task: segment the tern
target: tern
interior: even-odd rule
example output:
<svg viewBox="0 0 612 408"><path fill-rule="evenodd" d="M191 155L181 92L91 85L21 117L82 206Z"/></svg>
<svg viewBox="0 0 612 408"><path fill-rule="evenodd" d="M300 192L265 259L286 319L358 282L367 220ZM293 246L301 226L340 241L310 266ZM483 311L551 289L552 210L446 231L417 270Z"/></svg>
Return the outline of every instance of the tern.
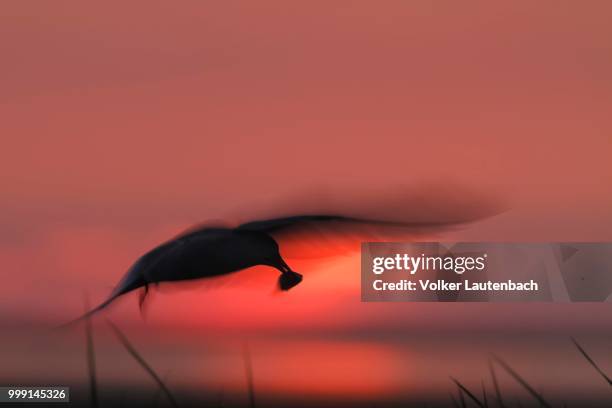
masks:
<svg viewBox="0 0 612 408"><path fill-rule="evenodd" d="M301 274L292 270L280 254L279 245L273 235L284 232L294 232L298 229L313 227L319 230L322 223L329 226L346 225L353 227L360 224L371 225L379 224L395 226L397 223L385 221L376 221L330 215L300 215L295 216L248 222L234 228L220 227L206 227L192 229L154 248L136 260L105 301L76 320L86 318L105 308L121 296L138 289L142 289L139 301L141 310L150 285L156 285L162 282L172 282L208 278L233 273L253 266L262 265L269 266L279 271L278 286L281 290L286 291L298 285L303 279Z"/></svg>
<svg viewBox="0 0 612 408"><path fill-rule="evenodd" d="M141 310L150 286L165 282L172 282L211 278L236 272L258 265L268 266L279 270L278 288L287 291L299 284L303 278L301 274L293 270L282 257L277 239L289 238L300 243L304 240L299 232L308 231L317 234L315 248L319 244L327 245L329 241L321 234L326 232L336 236L359 235L360 241L391 241L395 238L424 233L440 232L505 211L505 204L496 197L479 194L445 184L398 190L391 196L384 199L378 194L375 206L368 205L368 199L360 199L361 213L370 215L363 218L340 215L293 215L246 222L233 227L221 226L201 226L193 228L149 251L136 260L105 301L76 320L86 318L105 308L118 298L137 289L141 290L139 301ZM397 214L404 214L398 222Z"/></svg>

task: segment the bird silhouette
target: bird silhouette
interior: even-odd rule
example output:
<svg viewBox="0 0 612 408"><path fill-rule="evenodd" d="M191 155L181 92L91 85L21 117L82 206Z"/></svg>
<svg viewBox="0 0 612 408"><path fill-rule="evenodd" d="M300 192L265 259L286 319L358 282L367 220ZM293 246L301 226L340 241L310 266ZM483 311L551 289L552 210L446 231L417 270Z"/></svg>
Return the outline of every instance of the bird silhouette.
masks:
<svg viewBox="0 0 612 408"><path fill-rule="evenodd" d="M286 291L299 284L303 278L301 274L293 271L280 254L279 245L273 235L289 232L294 233L301 229L308 228L319 230L323 223L337 230L339 225L346 227L381 225L388 226L401 225L394 222L369 220L329 215L299 215L244 223L234 228L220 227L204 227L192 229L154 248L136 260L105 301L76 320L86 318L105 308L120 296L142 288L139 300L141 310L150 286L161 283L208 278L227 274L258 265L271 266L279 271L278 286L281 290Z"/></svg>
<svg viewBox="0 0 612 408"><path fill-rule="evenodd" d="M301 274L291 269L280 254L279 241L283 243L283 252L296 258L312 257L312 249L319 253L315 257L334 255L341 251L347 252L347 237L354 241L401 241L407 236L413 238L423 233L431 239L431 233L437 233L499 213L504 210L504 203L494 196L487 195L449 183L392 189L392 194L381 193L366 195L344 194L359 203L361 216L342 216L337 213L354 212L354 205L339 211L334 215L296 215L265 219L243 223L233 227L212 225L195 227L156 247L137 259L104 302L71 323L88 317L105 308L118 298L137 289L141 289L139 301L141 311L150 286L165 282L173 282L215 277L228 274L259 265L268 266L279 270L278 285L280 290L287 291L299 284L303 278ZM336 206L320 195L309 194L307 198L313 204L328 201L327 208ZM355 246L348 245L349 250L355 250ZM297 253L290 253L297 248Z"/></svg>

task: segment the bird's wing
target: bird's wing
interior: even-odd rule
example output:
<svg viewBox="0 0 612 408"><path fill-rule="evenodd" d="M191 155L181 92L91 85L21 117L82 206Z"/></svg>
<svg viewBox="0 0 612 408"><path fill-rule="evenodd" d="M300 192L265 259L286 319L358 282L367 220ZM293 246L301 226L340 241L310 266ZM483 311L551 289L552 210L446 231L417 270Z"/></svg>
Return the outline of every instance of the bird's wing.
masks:
<svg viewBox="0 0 612 408"><path fill-rule="evenodd" d="M259 232L272 233L283 230L304 226L304 224L320 222L343 221L349 220L346 217L330 215L299 215L280 218L253 221L242 224L236 228L236 230L243 231L254 231Z"/></svg>
<svg viewBox="0 0 612 408"><path fill-rule="evenodd" d="M250 220L236 227L236 231L256 231L269 234L279 241L282 255L304 258L315 258L319 255L333 255L346 249L357 250L360 242L377 241L407 241L436 239L442 233L499 213L506 209L505 204L499 197L452 183L445 182L408 187L382 188L377 191L362 192L346 190L335 197L329 196L309 195L290 205L285 205L278 213L269 208L259 214L255 221ZM246 213L258 214L255 206Z"/></svg>
<svg viewBox="0 0 612 408"><path fill-rule="evenodd" d="M425 232L437 231L441 229L440 225L431 225L420 223L399 222L386 220L365 219L333 215L298 215L285 217L248 222L238 226L235 230L266 233L271 235L280 242L282 255L291 258L314 258L341 255L358 250L360 242L371 241L390 241L413 240L417 237L423 236Z"/></svg>

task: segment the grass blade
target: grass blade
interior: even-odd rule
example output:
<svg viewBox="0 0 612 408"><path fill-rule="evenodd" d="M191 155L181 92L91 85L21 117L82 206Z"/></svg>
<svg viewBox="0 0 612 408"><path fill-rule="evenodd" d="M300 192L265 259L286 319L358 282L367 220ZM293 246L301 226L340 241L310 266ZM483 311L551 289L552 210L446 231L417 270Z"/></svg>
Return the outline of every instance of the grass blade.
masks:
<svg viewBox="0 0 612 408"><path fill-rule="evenodd" d="M482 381L482 385L483 399L484 407L487 408L488 408L488 402L486 390L484 381Z"/></svg>
<svg viewBox="0 0 612 408"><path fill-rule="evenodd" d="M136 350L132 345L124 334L109 320L107 321L109 325L112 329L119 340L128 352L155 381L166 396L170 402L174 407L179 407L177 403L169 389L158 375L152 368Z"/></svg>
<svg viewBox="0 0 612 408"><path fill-rule="evenodd" d="M249 408L255 408L255 396L253 378L253 374L251 358L248 342L245 342L243 348L243 356L245 373L247 381L248 392L249 398Z"/></svg>
<svg viewBox="0 0 612 408"><path fill-rule="evenodd" d="M456 379L452 377L450 377L453 382L457 385L462 396L464 392L476 405L477 405L482 408L484 408L484 406L482 402L468 389Z"/></svg>
<svg viewBox="0 0 612 408"><path fill-rule="evenodd" d="M490 358L488 362L491 376L495 391L498 404L501 408L505 408L502 397L494 367Z"/></svg>
<svg viewBox="0 0 612 408"><path fill-rule="evenodd" d="M86 353L88 370L91 406L94 408L99 408L97 385L95 351L93 339L93 334L90 316L86 316L85 320L86 348ZM90 310L87 294L84 297L84 302L85 314Z"/></svg>
<svg viewBox="0 0 612 408"><path fill-rule="evenodd" d="M456 399L455 398L452 393L449 393L452 403L455 408L460 408L460 406Z"/></svg>
<svg viewBox="0 0 612 408"><path fill-rule="evenodd" d="M461 389L459 387L458 390L459 399L461 407L461 408L465 408L467 407L464 395Z"/></svg>
<svg viewBox="0 0 612 408"><path fill-rule="evenodd" d="M612 386L612 381L595 362L587 353L579 343L572 337L571 339L574 344L582 355L598 373L599 373L601 377L605 379L610 386Z"/></svg>
<svg viewBox="0 0 612 408"><path fill-rule="evenodd" d="M493 360L496 362L511 376L533 396L542 406L550 408L551 406L534 388L515 371L504 361L500 358L496 356L492 356Z"/></svg>
<svg viewBox="0 0 612 408"><path fill-rule="evenodd" d="M162 391L161 387L158 387L153 397L152 402L150 406L154 408L156 408L158 405L160 397L162 393ZM166 374L163 378L164 383L167 382L167 381L169 377L169 373L166 373Z"/></svg>

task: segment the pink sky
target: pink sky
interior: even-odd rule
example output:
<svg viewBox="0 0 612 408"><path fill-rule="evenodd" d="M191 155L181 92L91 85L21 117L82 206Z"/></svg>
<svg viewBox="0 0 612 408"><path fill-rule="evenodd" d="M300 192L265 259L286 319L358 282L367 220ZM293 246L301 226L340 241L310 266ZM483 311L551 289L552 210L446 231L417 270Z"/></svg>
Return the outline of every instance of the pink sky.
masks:
<svg viewBox="0 0 612 408"><path fill-rule="evenodd" d="M351 2L351 6L317 1L288 6L285 2L209 4L197 1L171 6L149 1L143 5L86 5L76 2L31 5L20 1L6 4L0 25L3 62L0 75L3 146L0 155L1 212L0 257L18 287L29 287L28 295L6 293L3 302L18 309L30 296L49 301L54 295L46 290L46 282L104 292L142 251L192 223L239 213L241 209L275 207L292 195L323 187L342 202L343 191L447 183L501 196L511 208L508 213L462 232L461 238L507 240L608 240L612 238L610 165L612 118L609 114L612 66L608 4L595 2L555 5L529 2L495 5L480 1L469 5L391 2L374 6L369 2Z"/></svg>

